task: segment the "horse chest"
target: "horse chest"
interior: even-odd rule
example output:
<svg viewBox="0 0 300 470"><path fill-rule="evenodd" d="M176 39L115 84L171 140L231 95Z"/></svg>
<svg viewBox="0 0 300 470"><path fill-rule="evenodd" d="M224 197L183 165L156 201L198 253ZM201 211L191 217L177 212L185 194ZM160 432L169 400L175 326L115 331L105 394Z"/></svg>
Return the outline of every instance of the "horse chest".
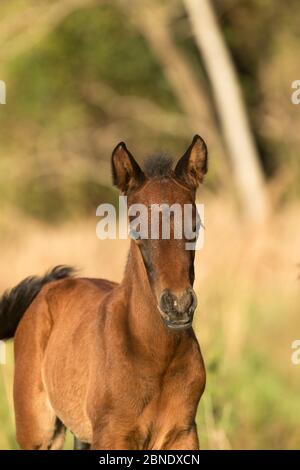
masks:
<svg viewBox="0 0 300 470"><path fill-rule="evenodd" d="M162 449L167 448L168 444L174 441L180 430L189 426L190 414L190 407L188 402L185 397L179 395L179 394L171 396L169 388L166 387L151 398L139 416L137 416L132 428L128 433L128 440L131 444L132 448L141 449ZM145 399L142 401L145 403Z"/></svg>
<svg viewBox="0 0 300 470"><path fill-rule="evenodd" d="M193 393L189 396L187 383L179 375L170 375L161 380L149 378L145 378L141 380L134 396L134 405L136 410L136 414L133 426L133 430L129 431L128 439L132 441L132 445L139 449L158 449L165 448L168 442L172 441L178 433L182 429L189 425L190 419L198 400L196 394Z"/></svg>

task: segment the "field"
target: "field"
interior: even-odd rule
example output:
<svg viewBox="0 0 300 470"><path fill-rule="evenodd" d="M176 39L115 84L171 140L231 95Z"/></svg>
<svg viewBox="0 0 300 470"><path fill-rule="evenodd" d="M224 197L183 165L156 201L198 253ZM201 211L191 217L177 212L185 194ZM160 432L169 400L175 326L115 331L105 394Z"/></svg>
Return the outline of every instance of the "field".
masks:
<svg viewBox="0 0 300 470"><path fill-rule="evenodd" d="M300 419L299 381L300 367L291 363L291 342L300 337L300 324L299 307L300 303L299 274L300 251L299 238L299 204L295 203L282 208L271 217L267 225L258 230L245 225L231 202L204 194L205 210L205 248L196 254L196 288L199 305L195 320L195 327L206 363L208 378L207 387L199 408L197 419L202 449L291 449L300 448L299 423ZM70 264L79 267L82 274L121 280L128 246L128 241L99 241L95 236L96 217L78 220L57 226L50 226L10 211L4 212L1 222L1 260L0 287L1 291L16 284L20 280L30 274L39 274L55 264ZM14 435L14 424L12 404L12 344L8 344L7 350L8 362L0 368L0 449L12 449L17 447ZM65 447L71 447L70 436Z"/></svg>

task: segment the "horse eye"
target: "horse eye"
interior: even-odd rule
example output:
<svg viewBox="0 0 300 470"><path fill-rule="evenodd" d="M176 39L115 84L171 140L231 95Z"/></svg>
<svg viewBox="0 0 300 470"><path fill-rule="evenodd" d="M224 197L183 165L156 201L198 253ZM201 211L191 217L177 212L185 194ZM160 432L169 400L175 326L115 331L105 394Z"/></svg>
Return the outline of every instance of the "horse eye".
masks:
<svg viewBox="0 0 300 470"><path fill-rule="evenodd" d="M140 240L141 238L140 233L133 229L131 229L129 233L129 236L134 240Z"/></svg>
<svg viewBox="0 0 300 470"><path fill-rule="evenodd" d="M203 225L200 217L197 217L196 221L195 230L193 230L197 233L197 237L201 228L205 228L204 227Z"/></svg>
<svg viewBox="0 0 300 470"><path fill-rule="evenodd" d="M187 239L191 242L196 241L198 238L200 229L202 226L202 224L200 219L201 218L197 219L196 223L193 227L191 231L187 234Z"/></svg>
<svg viewBox="0 0 300 470"><path fill-rule="evenodd" d="M197 240L198 236L198 231L194 232L196 231L190 233L188 238L189 242L193 242Z"/></svg>

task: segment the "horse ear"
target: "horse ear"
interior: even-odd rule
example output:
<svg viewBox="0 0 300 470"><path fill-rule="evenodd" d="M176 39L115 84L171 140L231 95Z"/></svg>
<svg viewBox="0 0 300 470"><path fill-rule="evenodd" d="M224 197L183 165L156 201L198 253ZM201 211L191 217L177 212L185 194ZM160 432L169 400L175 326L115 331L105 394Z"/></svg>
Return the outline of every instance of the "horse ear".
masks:
<svg viewBox="0 0 300 470"><path fill-rule="evenodd" d="M203 182L204 175L206 174L208 166L207 147L203 139L199 135L195 135L191 144L185 153L178 162L175 169L175 175L182 181L191 189L196 189L199 184Z"/></svg>
<svg viewBox="0 0 300 470"><path fill-rule="evenodd" d="M136 161L133 156L128 150L124 142L120 142L113 151L112 156L112 166L113 184L117 186L122 193L126 194L133 189L135 189L145 181L145 176L143 172Z"/></svg>

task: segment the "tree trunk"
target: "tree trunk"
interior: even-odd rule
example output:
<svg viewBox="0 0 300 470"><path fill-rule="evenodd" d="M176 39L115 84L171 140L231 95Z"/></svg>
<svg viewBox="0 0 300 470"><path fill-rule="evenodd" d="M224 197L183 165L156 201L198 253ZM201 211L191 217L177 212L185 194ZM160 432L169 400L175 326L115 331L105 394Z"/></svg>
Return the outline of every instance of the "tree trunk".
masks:
<svg viewBox="0 0 300 470"><path fill-rule="evenodd" d="M224 41L211 4L210 0L184 0L194 33L196 42L201 53L212 87L218 112L223 130L225 140L231 160L236 184L239 190L245 214L251 223L261 223L266 220L269 210L269 206L262 169L247 117L246 111L234 66Z"/></svg>

